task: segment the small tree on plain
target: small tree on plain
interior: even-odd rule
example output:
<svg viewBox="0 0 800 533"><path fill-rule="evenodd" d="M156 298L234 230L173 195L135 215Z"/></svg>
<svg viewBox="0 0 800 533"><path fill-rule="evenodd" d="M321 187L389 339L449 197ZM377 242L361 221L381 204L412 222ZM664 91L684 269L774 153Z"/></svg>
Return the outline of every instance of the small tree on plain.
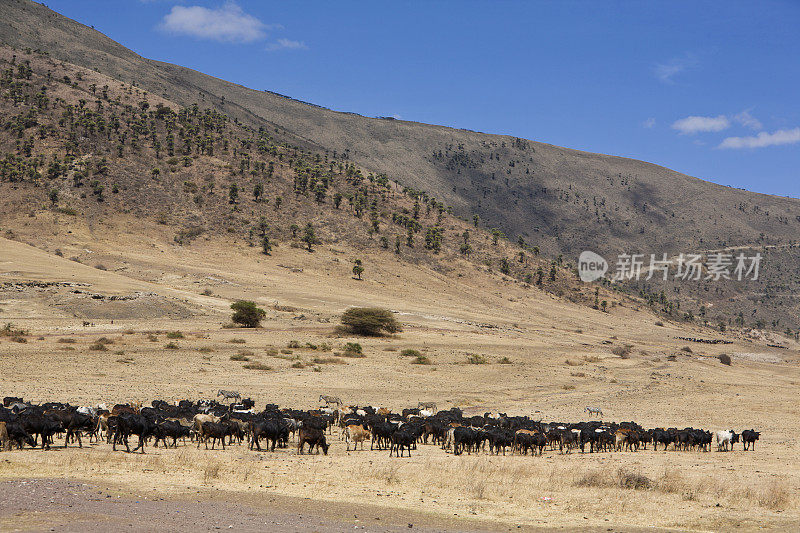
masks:
<svg viewBox="0 0 800 533"><path fill-rule="evenodd" d="M253 301L240 300L231 304L231 308L234 312L232 318L233 322L244 327L252 328L259 327L261 320L266 316L266 312L257 306Z"/></svg>
<svg viewBox="0 0 800 533"><path fill-rule="evenodd" d="M359 281L360 279L361 281L364 270L361 259L355 259L353 269L352 269L354 276L356 276Z"/></svg>
<svg viewBox="0 0 800 533"><path fill-rule="evenodd" d="M402 331L402 326L395 318L392 312L389 309L356 307L348 309L342 316L341 321L342 326L348 331L359 335L378 336L385 332L390 334Z"/></svg>

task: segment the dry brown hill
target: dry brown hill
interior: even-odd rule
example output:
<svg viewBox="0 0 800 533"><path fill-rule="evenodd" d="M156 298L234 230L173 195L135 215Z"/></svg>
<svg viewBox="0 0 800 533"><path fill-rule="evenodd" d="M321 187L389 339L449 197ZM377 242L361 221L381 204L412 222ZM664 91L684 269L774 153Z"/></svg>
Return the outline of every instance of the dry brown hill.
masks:
<svg viewBox="0 0 800 533"><path fill-rule="evenodd" d="M649 284L644 290L656 293L666 289L668 299L682 298L685 309L698 316L702 307L716 306L712 322L730 322L741 312L751 323L796 327L795 312L797 287L796 244L800 227L800 201L750 192L714 184L640 161L567 149L533 141L405 121L371 118L329 110L268 92L254 90L178 66L143 58L91 28L70 20L30 0L9 0L3 4L0 41L14 46L40 49L55 57L137 86L151 94L164 96L177 105L214 109L255 128L262 127L294 145L331 154L426 193L468 220L479 214L483 227L500 229L515 243L518 237L552 255L564 254L568 262L587 247L610 257L622 251L662 254L745 246L781 252L770 254L769 277L755 284L712 289L702 284L678 287Z"/></svg>

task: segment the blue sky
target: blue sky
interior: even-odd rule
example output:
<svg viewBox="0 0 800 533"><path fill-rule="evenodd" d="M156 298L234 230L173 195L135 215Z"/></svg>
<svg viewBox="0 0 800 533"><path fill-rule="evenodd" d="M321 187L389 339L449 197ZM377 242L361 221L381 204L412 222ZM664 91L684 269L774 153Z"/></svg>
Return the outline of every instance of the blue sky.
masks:
<svg viewBox="0 0 800 533"><path fill-rule="evenodd" d="M267 89L333 109L512 135L573 148L646 160L714 182L773 194L800 197L800 2L794 0L749 2L725 1L616 2L562 1L428 1L424 2L200 0L48 0L48 7L97 29L145 57L179 64L257 89Z"/></svg>

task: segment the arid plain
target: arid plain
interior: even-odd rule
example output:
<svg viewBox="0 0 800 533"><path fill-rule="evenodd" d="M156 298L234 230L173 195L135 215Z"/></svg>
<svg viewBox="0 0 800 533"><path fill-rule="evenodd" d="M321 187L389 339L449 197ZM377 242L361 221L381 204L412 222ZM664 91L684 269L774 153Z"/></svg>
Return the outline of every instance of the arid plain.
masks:
<svg viewBox="0 0 800 533"><path fill-rule="evenodd" d="M454 456L433 445L420 445L410 458L389 458L386 451L347 451L334 429L329 456L298 456L293 449L257 453L240 446L213 451L188 445L170 449L148 447L145 455L114 452L104 444L65 449L15 451L2 454L2 479L65 478L95 483L121 494L177 500L191 496L234 499L258 494L312 499L347 506L368 505L394 512L420 513L428 519L479 520L483 527L650 527L698 530L796 528L800 522L797 497L800 480L798 445L791 432L798 413L798 347L793 341L775 336L761 339L664 321L625 296L611 302L608 313L573 304L465 262L446 277L430 269L397 261L390 252L370 257L363 281L353 279L345 253L335 246L321 246L313 253L282 246L268 257L243 244L209 237L186 247L168 244L155 226L129 234L109 226L107 240L78 226L60 248L62 256L83 258L83 264L56 255L45 237L35 246L2 239L0 317L30 332L25 343L0 338L1 391L37 402L56 400L80 404L210 398L221 388L237 389L263 407L268 402L299 408L316 408L319 394L339 395L347 404L382 406L396 410L433 400L441 410L457 405L467 413L504 412L549 421L585 421L585 406L602 407L605 421L635 421L646 427L755 428L763 433L754 451L713 452L647 450L594 454L547 452L541 457L485 454ZM353 305L375 305L394 309L405 330L389 338L352 338L334 333L341 312ZM260 329L229 329L231 301L242 298L254 300L269 312ZM333 355L351 340L363 344L365 358L349 358ZM420 365L399 354L408 347L421 351L433 364ZM676 337L725 338L733 344L711 345L689 342ZM647 476L645 487L627 488L630 475ZM723 352L733 355L733 365L722 365L716 357ZM628 345L631 356L612 355L612 348ZM21 517L6 515L3 528L18 525ZM90 349L103 337L106 350ZM471 522L458 522L447 527L464 528Z"/></svg>

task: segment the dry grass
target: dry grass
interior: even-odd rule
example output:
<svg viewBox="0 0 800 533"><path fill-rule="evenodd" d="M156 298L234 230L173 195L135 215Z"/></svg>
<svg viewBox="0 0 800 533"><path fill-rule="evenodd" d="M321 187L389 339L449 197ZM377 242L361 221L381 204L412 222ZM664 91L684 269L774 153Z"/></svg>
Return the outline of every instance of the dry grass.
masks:
<svg viewBox="0 0 800 533"><path fill-rule="evenodd" d="M273 367L260 362L252 362L244 365L243 364L243 368L250 370L268 371L272 371Z"/></svg>
<svg viewBox="0 0 800 533"><path fill-rule="evenodd" d="M347 362L339 358L335 357L315 357L310 361L315 364L348 364Z"/></svg>
<svg viewBox="0 0 800 533"><path fill-rule="evenodd" d="M475 365L482 364L487 364L488 360L485 355L474 353L468 353L466 359L466 363Z"/></svg>
<svg viewBox="0 0 800 533"><path fill-rule="evenodd" d="M631 355L632 346L628 345L618 346L612 348L611 353L618 356L623 359L628 359Z"/></svg>

